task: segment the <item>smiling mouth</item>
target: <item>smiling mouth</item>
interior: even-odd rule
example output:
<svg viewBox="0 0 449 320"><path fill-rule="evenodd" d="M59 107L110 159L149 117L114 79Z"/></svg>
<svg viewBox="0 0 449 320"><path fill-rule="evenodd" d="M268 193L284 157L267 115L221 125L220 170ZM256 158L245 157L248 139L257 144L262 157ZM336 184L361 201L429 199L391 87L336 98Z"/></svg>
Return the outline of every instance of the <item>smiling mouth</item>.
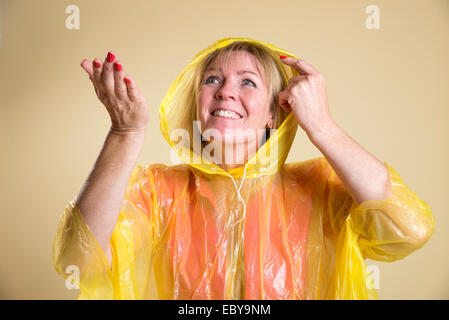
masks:
<svg viewBox="0 0 449 320"><path fill-rule="evenodd" d="M227 118L228 119L237 120L242 118L240 115L232 111L219 109L212 112L212 116L217 117Z"/></svg>

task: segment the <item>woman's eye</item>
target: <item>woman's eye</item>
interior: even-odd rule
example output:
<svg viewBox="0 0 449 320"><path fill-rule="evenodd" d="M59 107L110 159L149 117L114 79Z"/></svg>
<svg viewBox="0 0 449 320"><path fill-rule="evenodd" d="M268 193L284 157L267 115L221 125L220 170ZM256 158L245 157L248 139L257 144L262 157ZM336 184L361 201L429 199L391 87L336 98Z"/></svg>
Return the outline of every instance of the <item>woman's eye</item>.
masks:
<svg viewBox="0 0 449 320"><path fill-rule="evenodd" d="M207 78L205 82L206 84L212 82L212 80L217 80L218 82L218 79L216 77L212 76L208 78L208 80Z"/></svg>
<svg viewBox="0 0 449 320"><path fill-rule="evenodd" d="M248 79L246 79L242 82L247 83L249 83L255 87L256 87L255 83Z"/></svg>
<svg viewBox="0 0 449 320"><path fill-rule="evenodd" d="M215 83L219 83L220 80L218 78L214 76L211 76L205 80L205 84L212 83L215 81L218 81ZM243 80L243 82L244 84L248 84L253 86L256 87L255 83L252 81L248 79L247 79Z"/></svg>

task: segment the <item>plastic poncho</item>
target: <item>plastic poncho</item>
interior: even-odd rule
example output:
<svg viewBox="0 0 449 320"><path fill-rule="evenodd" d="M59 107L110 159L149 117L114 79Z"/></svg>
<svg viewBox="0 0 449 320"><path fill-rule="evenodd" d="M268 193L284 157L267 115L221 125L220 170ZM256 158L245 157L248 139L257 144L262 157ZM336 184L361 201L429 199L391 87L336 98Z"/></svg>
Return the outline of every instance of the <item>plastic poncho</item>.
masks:
<svg viewBox="0 0 449 320"><path fill-rule="evenodd" d="M137 165L131 175L117 224L110 240L113 256L111 268L103 251L85 223L76 205L76 197L69 203L60 219L53 245L53 259L55 270L65 278L70 277L81 290L80 299L379 299L365 262L366 258L382 261L394 261L403 258L424 245L434 232L434 220L430 206L407 187L397 172L385 162L390 174L392 194L389 199L382 201L366 201L357 205L324 157L293 163L284 163L299 125L291 113L275 133L255 154L256 161L248 161L245 166L225 171L213 163L197 159L193 150L176 150L183 163L169 166L164 164ZM246 38L227 38L218 41L198 53L172 84L160 107L160 128L165 139L174 147L169 137L180 114L177 103L192 78L193 67L212 50L240 40L257 42L282 55L295 56L270 44ZM79 270L78 278L66 270L74 264ZM283 65L288 76L295 75L295 70ZM271 148L278 148L278 152L266 152Z"/></svg>

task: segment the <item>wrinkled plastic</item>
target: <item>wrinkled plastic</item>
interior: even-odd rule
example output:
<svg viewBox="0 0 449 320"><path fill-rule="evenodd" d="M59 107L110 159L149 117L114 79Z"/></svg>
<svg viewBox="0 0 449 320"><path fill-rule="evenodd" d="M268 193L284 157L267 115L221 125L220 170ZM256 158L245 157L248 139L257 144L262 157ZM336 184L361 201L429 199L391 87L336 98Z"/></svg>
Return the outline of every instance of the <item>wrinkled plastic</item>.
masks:
<svg viewBox="0 0 449 320"><path fill-rule="evenodd" d="M118 220L110 241L113 257L111 269L103 251L85 223L76 205L76 198L69 203L60 219L53 246L53 258L56 271L66 278L70 275L66 271L68 266L74 265L79 268L80 281L73 278L82 291L78 299L374 299L378 298L364 260L394 261L403 258L424 245L434 232L434 220L430 206L409 189L396 171L384 162L390 174L392 194L389 199L382 201L366 201L357 205L324 157L284 164L298 126L291 113L277 131L257 153L255 163L226 171L205 160L196 158L191 150L177 153L185 163L169 166L162 164L138 165L133 169ZM191 78L192 67L213 50L238 40L253 41L265 45L278 54L294 55L266 43L246 38L227 38L216 42L196 55L192 62L174 81L160 107L161 132L171 146L170 133L175 128L172 124L179 123L178 101ZM267 153L265 148L274 148L275 143L279 149L279 153ZM295 74L293 70L286 66L286 76Z"/></svg>

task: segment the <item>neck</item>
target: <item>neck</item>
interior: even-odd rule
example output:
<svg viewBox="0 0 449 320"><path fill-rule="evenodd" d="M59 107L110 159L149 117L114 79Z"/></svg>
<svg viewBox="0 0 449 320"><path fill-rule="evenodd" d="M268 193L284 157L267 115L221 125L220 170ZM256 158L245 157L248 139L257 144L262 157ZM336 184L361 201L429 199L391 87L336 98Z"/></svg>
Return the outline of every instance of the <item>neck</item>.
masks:
<svg viewBox="0 0 449 320"><path fill-rule="evenodd" d="M202 151L207 147L207 151L203 152L203 156L207 157L211 161L221 168L225 170L231 169L239 167L244 166L247 161L256 153L261 144L257 145L257 140L253 140L249 142L246 141L242 143L222 143L221 148L216 146L213 142L202 142ZM215 152L206 152L213 149Z"/></svg>

